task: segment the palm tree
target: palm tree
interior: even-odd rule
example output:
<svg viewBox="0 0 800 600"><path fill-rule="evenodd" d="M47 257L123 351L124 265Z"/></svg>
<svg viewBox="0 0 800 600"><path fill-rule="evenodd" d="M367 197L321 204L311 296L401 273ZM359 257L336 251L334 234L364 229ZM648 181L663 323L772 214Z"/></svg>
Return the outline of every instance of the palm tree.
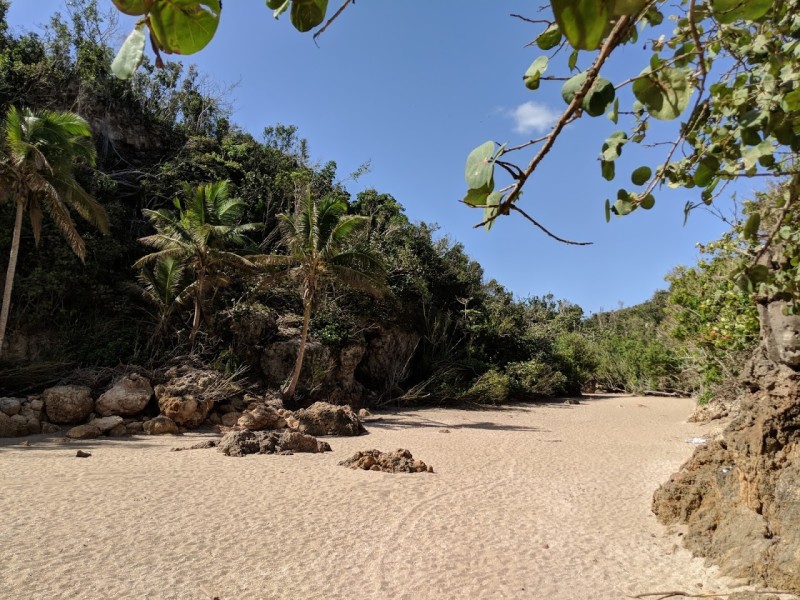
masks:
<svg viewBox="0 0 800 600"><path fill-rule="evenodd" d="M294 215L279 214L281 241L288 254L264 256L253 260L259 264L290 267L289 275L298 282L302 292L304 317L299 349L293 373L283 392L285 398L290 401L294 396L301 373L312 312L317 298L326 283L339 283L380 297L385 290L385 267L376 255L353 247L354 235L368 223L366 217L346 215L347 203L329 195L316 203L307 192L305 197L301 199Z"/></svg>
<svg viewBox="0 0 800 600"><path fill-rule="evenodd" d="M96 156L89 125L84 119L73 113L11 108L7 112L3 125L2 156L0 160L0 201L13 201L16 205L16 214L0 316L0 352L3 344L10 310L11 296L19 250L24 212L28 214L36 245L40 242L43 216L45 212L50 216L75 254L85 263L86 247L74 224L69 209L73 209L87 221L104 233L108 233L108 216L103 207L86 192L74 178L74 165L78 160L93 166Z"/></svg>
<svg viewBox="0 0 800 600"><path fill-rule="evenodd" d="M139 240L157 251L140 258L133 266L140 267L168 259L176 260L192 272L195 280L190 287L194 300L194 313L190 338L193 344L202 319L205 314L204 303L209 292L229 284L231 280L226 271L254 269L255 265L245 257L229 250L231 246L245 246L249 241L244 234L262 226L256 223L238 224L246 206L242 200L230 197L228 181L222 181L193 187L187 183L184 187L185 200L183 204L177 199L173 202L178 212L167 210L144 210L145 214L156 229L156 233Z"/></svg>
<svg viewBox="0 0 800 600"><path fill-rule="evenodd" d="M157 338L168 324L175 311L190 301L193 293L193 287L187 284L185 274L186 268L179 260L173 257L167 257L157 261L153 264L142 266L137 277L139 285L131 283L128 288L136 295L155 309L154 319L155 325L152 339Z"/></svg>

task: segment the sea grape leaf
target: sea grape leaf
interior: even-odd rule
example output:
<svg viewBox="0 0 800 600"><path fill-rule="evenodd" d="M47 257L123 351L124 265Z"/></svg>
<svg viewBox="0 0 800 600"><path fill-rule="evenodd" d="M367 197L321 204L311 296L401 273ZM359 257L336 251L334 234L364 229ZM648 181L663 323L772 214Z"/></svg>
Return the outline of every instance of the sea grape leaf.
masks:
<svg viewBox="0 0 800 600"><path fill-rule="evenodd" d="M464 203L471 207L476 207L485 206L489 197L493 193L494 184L492 180L491 182L482 188L478 189L469 189L463 200Z"/></svg>
<svg viewBox="0 0 800 600"><path fill-rule="evenodd" d="M113 3L122 13L133 16L139 16L144 15L147 11L147 5L146 0L112 0Z"/></svg>
<svg viewBox="0 0 800 600"><path fill-rule="evenodd" d="M195 53L204 48L212 39L219 23L221 8L221 0L156 0L152 6L150 14L150 22L152 30L161 49L168 53L173 53L186 55Z"/></svg>
<svg viewBox="0 0 800 600"><path fill-rule="evenodd" d="M688 106L693 90L687 70L665 67L654 74L648 65L633 83L633 92L636 97L654 118L662 120L672 120L681 115Z"/></svg>
<svg viewBox="0 0 800 600"><path fill-rule="evenodd" d="M146 37L144 23L136 26L126 39L116 56L111 66L111 70L117 78L125 80L131 78L143 59Z"/></svg>
<svg viewBox="0 0 800 600"><path fill-rule="evenodd" d="M546 56L540 56L535 59L526 72L524 76L524 82L527 88L531 90L535 90L539 87L541 75L546 71L549 61Z"/></svg>
<svg viewBox="0 0 800 600"><path fill-rule="evenodd" d="M631 178L633 184L639 186L643 185L651 178L652 174L652 169L647 166L641 166L633 171Z"/></svg>
<svg viewBox="0 0 800 600"><path fill-rule="evenodd" d="M607 0L551 0L551 5L557 24L573 48L587 50L594 50L598 48L605 32L611 16Z"/></svg>
<svg viewBox="0 0 800 600"><path fill-rule="evenodd" d="M539 48L544 51L552 49L560 43L563 35L557 24L550 25L537 39L536 43Z"/></svg>
<svg viewBox="0 0 800 600"><path fill-rule="evenodd" d="M295 28L301 32L306 32L320 24L324 20L327 10L328 0L293 0L290 15L290 19Z"/></svg>
<svg viewBox="0 0 800 600"><path fill-rule="evenodd" d="M773 0L711 0L712 13L715 19L722 24L729 24L739 20L743 20L750 21L759 19L766 14L773 5Z"/></svg>
<svg viewBox="0 0 800 600"><path fill-rule="evenodd" d="M495 142L488 141L473 150L468 156L465 171L465 180L470 189L479 189L488 185L493 180L494 161L496 160L495 151Z"/></svg>

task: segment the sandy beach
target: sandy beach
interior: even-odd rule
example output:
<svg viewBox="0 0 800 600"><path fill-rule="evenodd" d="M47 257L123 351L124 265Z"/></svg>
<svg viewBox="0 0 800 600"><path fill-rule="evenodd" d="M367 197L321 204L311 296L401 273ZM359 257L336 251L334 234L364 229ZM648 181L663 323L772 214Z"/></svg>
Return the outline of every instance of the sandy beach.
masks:
<svg viewBox="0 0 800 600"><path fill-rule="evenodd" d="M732 584L679 546L677 534L668 534L649 511L652 492L693 452L686 439L706 434L704 427L685 422L693 403L687 399L596 396L577 405L555 404L515 406L492 410L425 409L379 413L366 425L370 435L353 438L326 438L334 452L311 455L226 457L215 449L169 452L218 435L202 434L64 443L58 436L32 436L30 448L6 439L0 449L0 597L10 599L353 599L465 599L486 598L619 599L640 593L673 590L710 594ZM435 474L391 474L349 470L337 464L357 450L406 448L435 469ZM78 448L93 453L87 460L74 457Z"/></svg>

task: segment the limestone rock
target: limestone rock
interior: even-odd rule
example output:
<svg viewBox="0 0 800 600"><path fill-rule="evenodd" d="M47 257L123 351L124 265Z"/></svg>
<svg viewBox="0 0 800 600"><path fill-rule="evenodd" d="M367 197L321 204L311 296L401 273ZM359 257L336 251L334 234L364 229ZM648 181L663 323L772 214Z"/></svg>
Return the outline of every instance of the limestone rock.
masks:
<svg viewBox="0 0 800 600"><path fill-rule="evenodd" d="M96 427L104 434L108 434L113 429L119 425L123 425L123 418L120 416L107 416L109 417L97 418L94 419L88 424Z"/></svg>
<svg viewBox="0 0 800 600"><path fill-rule="evenodd" d="M100 415L105 417L114 415L125 416L137 415L145 409L153 394L153 389L148 379L136 373L132 373L121 378L108 390L99 397L96 404L96 410Z"/></svg>
<svg viewBox="0 0 800 600"><path fill-rule="evenodd" d="M323 435L354 436L367 432L358 417L349 406L338 406L323 402L317 402L305 409L301 409L295 412L294 416L298 423L297 428L300 432L318 436Z"/></svg>
<svg viewBox="0 0 800 600"><path fill-rule="evenodd" d="M58 425L45 421L41 422L41 433L48 434L52 434L61 431L61 429Z"/></svg>
<svg viewBox="0 0 800 600"><path fill-rule="evenodd" d="M4 398L0 398L0 412L1 412L10 417L20 413L22 405L21 399L6 397L2 397Z"/></svg>
<svg viewBox="0 0 800 600"><path fill-rule="evenodd" d="M115 426L108 431L107 435L110 437L123 437L128 435L128 430L125 424L121 422Z"/></svg>
<svg viewBox="0 0 800 600"><path fill-rule="evenodd" d="M233 411L222 415L221 420L221 424L226 427L233 427L237 425L239 419L243 414L237 411Z"/></svg>
<svg viewBox="0 0 800 600"><path fill-rule="evenodd" d="M46 389L42 395L47 416L50 422L61 424L78 423L86 420L92 412L94 406L94 402L91 397L89 388L85 386L67 385L69 386L58 386Z"/></svg>
<svg viewBox="0 0 800 600"><path fill-rule="evenodd" d="M21 424L19 419L15 419L20 415L9 416L3 412L0 412L0 438L22 437L22 436L27 435L27 422L23 420Z"/></svg>
<svg viewBox="0 0 800 600"><path fill-rule="evenodd" d="M94 439L100 437L102 434L101 430L93 424L83 424L72 428L67 432L66 436L71 439L83 440L88 439Z"/></svg>
<svg viewBox="0 0 800 600"><path fill-rule="evenodd" d="M31 408L35 411L42 411L44 408L44 403L39 396L30 396L28 399Z"/></svg>
<svg viewBox="0 0 800 600"><path fill-rule="evenodd" d="M143 423L143 432L149 435L161 435L168 434L177 435L179 432L177 424L170 418L164 415L160 415Z"/></svg>
<svg viewBox="0 0 800 600"><path fill-rule="evenodd" d="M189 428L196 428L204 422L216 402L222 400L229 391L231 386L222 374L212 370L198 369L188 366L171 369L166 373L168 381L155 387L155 393L161 413L174 421L177 425Z"/></svg>
<svg viewBox="0 0 800 600"><path fill-rule="evenodd" d="M268 429L275 429L277 424L281 419L280 414L273 408L264 405L258 404L243 412L237 422L239 426L252 431L256 431Z"/></svg>
<svg viewBox="0 0 800 600"><path fill-rule="evenodd" d="M380 471L391 473L406 472L410 473L427 472L433 473L433 468L422 461L414 459L410 451L403 449L398 449L393 452L384 452L374 449L355 453L351 458L340 462L339 464L353 469Z"/></svg>
<svg viewBox="0 0 800 600"><path fill-rule="evenodd" d="M267 454L301 452L309 452L314 453L330 451L330 447L326 442L318 440L312 436L290 431L279 432L271 431L260 431L238 430L226 433L219 444L220 451L229 456L243 456L247 454Z"/></svg>
<svg viewBox="0 0 800 600"><path fill-rule="evenodd" d="M139 421L133 421L125 425L127 432L132 435L144 432L143 431L143 422Z"/></svg>

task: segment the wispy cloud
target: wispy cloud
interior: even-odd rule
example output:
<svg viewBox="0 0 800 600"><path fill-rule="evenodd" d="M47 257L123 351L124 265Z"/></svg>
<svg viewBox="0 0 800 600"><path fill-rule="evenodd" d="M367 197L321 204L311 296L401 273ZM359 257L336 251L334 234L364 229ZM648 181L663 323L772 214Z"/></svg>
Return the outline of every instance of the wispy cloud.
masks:
<svg viewBox="0 0 800 600"><path fill-rule="evenodd" d="M542 132L551 127L559 115L557 112L542 104L530 101L528 101L506 112L515 121L514 131L521 134L528 134L536 132Z"/></svg>

